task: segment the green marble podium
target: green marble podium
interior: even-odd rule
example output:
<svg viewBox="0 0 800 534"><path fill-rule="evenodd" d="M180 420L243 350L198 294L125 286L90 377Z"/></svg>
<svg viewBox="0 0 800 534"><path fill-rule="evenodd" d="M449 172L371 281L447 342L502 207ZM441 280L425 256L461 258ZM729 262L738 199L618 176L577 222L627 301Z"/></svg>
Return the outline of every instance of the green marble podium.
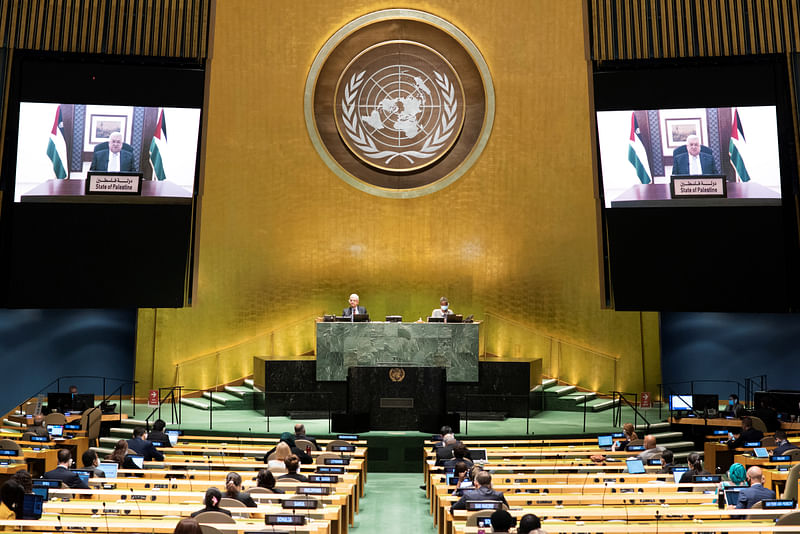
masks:
<svg viewBox="0 0 800 534"><path fill-rule="evenodd" d="M316 376L318 381L346 381L349 366L401 367L446 367L447 382L478 382L479 323L400 323L378 322L361 323L317 322L316 327Z"/></svg>

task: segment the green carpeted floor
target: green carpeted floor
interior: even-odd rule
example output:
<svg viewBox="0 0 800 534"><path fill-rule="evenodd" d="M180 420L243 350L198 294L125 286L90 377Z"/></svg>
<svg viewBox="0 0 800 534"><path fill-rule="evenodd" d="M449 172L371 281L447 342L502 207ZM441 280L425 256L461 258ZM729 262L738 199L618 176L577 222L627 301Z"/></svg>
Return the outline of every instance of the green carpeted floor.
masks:
<svg viewBox="0 0 800 534"><path fill-rule="evenodd" d="M429 502L426 498L424 490L418 489L423 480L421 474L399 473L370 473L364 498L360 500L359 513L356 517L353 531L362 534L380 533L385 534L423 534L436 532L432 517L429 513Z"/></svg>

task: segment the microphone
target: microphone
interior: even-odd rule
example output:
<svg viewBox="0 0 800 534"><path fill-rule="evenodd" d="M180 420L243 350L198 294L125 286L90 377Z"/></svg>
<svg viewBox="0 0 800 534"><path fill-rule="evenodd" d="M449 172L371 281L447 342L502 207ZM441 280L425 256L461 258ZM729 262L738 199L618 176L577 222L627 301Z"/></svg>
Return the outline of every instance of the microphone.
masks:
<svg viewBox="0 0 800 534"><path fill-rule="evenodd" d="M134 498L135 497L133 487L129 488L129 489L131 493L131 498L135 503L137 507L139 515L139 519L141 520L142 519L142 515L140 506L138 502L139 501Z"/></svg>
<svg viewBox="0 0 800 534"><path fill-rule="evenodd" d="M63 526L61 522L61 515L59 514L57 514L57 518L59 523L59 526L56 528L59 530L63 530ZM105 502L104 505L105 507Z"/></svg>
<svg viewBox="0 0 800 534"><path fill-rule="evenodd" d="M168 477L168 504L171 504L171 489L173 482L174 479L172 477Z"/></svg>
<svg viewBox="0 0 800 534"><path fill-rule="evenodd" d="M103 514L106 526L107 534L111 533L110 532L107 515L106 509L106 505L105 501L102 502L103 510ZM60 517L59 515L59 519L60 521Z"/></svg>

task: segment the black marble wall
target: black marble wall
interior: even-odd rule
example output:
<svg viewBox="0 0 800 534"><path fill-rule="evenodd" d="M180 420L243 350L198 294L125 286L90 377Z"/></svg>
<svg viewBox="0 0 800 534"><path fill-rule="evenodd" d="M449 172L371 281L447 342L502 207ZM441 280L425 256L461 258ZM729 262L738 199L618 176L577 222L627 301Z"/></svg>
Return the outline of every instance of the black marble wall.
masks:
<svg viewBox="0 0 800 534"><path fill-rule="evenodd" d="M447 383L447 410L451 412L466 412L468 407L469 412L500 412L512 417L527 417L529 391L531 387L531 362L490 362L480 361L479 366L479 381L475 383Z"/></svg>
<svg viewBox="0 0 800 534"><path fill-rule="evenodd" d="M256 356L254 380L257 386L270 393L267 400L270 415L286 415L287 411L321 411L342 412L346 410L347 384L342 382L316 382L316 362L312 360L276 360ZM265 410L264 401L256 396L255 409Z"/></svg>

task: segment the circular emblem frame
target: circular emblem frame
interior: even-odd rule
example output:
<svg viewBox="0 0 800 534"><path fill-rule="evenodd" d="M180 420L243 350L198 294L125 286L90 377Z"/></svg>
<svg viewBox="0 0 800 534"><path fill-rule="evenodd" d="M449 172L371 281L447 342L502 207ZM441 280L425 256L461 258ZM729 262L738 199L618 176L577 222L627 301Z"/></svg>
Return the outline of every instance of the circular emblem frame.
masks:
<svg viewBox="0 0 800 534"><path fill-rule="evenodd" d="M392 382L402 382L405 378L406 373L404 369L400 367L394 367L389 369L389 377Z"/></svg>
<svg viewBox="0 0 800 534"><path fill-rule="evenodd" d="M494 90L488 67L472 41L451 23L426 12L404 9L388 9L364 15L342 27L323 46L312 64L306 83L304 105L306 125L314 147L331 170L344 181L364 192L387 198L414 198L441 190L462 176L477 160L488 141L494 118Z"/></svg>

